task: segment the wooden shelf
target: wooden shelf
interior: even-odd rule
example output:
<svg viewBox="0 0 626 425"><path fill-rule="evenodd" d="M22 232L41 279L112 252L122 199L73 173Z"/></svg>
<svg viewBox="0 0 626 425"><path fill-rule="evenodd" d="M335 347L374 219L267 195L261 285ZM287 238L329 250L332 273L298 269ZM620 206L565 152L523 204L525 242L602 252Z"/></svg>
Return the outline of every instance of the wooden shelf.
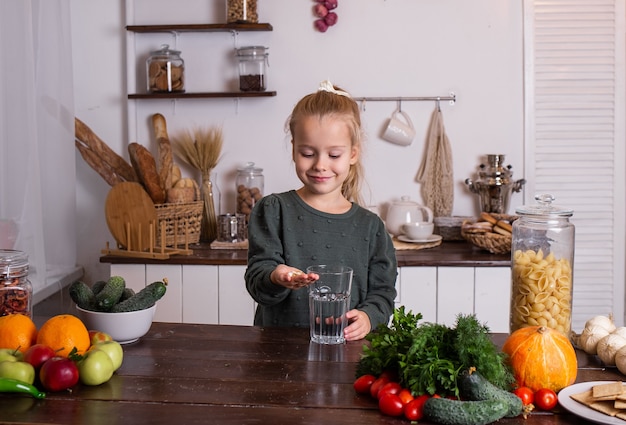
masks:
<svg viewBox="0 0 626 425"><path fill-rule="evenodd" d="M174 24L152 25L130 25L125 28L129 31L140 33L171 32L217 32L240 31L272 31L273 29L272 25L268 23L225 23L221 24Z"/></svg>
<svg viewBox="0 0 626 425"><path fill-rule="evenodd" d="M163 93L129 94L127 98L131 99L195 99L204 98L241 98L264 97L272 97L277 95L276 91L260 91L244 92L239 91L235 92L200 92L190 93L186 92L180 93Z"/></svg>

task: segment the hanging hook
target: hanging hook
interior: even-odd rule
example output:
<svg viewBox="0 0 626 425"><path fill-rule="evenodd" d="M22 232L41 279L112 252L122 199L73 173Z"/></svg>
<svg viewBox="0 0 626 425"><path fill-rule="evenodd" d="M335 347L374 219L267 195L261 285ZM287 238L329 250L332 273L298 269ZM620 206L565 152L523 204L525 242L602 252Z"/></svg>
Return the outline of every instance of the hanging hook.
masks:
<svg viewBox="0 0 626 425"><path fill-rule="evenodd" d="M439 112L441 111L440 106L440 99L441 101L440 97L437 97L436 104L437 111Z"/></svg>
<svg viewBox="0 0 626 425"><path fill-rule="evenodd" d="M397 104L398 112L402 112L402 99L400 98L397 99Z"/></svg>

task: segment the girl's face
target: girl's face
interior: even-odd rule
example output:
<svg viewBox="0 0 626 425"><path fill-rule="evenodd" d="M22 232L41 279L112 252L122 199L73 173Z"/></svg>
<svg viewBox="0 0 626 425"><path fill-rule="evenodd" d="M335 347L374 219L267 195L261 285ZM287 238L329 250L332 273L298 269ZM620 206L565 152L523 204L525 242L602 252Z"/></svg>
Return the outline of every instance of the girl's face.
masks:
<svg viewBox="0 0 626 425"><path fill-rule="evenodd" d="M341 187L348 175L350 167L358 160L359 150L352 145L349 128L345 120L335 116L306 116L297 124L293 138L293 156L297 176L302 182L306 190L312 194L322 195L327 194L341 194Z"/></svg>

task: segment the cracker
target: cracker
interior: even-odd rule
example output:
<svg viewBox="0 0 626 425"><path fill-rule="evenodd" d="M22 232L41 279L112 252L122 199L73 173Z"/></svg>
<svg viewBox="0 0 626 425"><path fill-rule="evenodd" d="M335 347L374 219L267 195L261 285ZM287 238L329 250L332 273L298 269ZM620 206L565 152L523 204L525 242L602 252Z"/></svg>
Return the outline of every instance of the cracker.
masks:
<svg viewBox="0 0 626 425"><path fill-rule="evenodd" d="M594 398L604 397L609 396L615 396L619 395L623 393L623 386L622 382L618 381L619 382L612 382L605 384L596 385L592 387L592 394Z"/></svg>
<svg viewBox="0 0 626 425"><path fill-rule="evenodd" d="M574 394L570 395L570 398L592 409L607 415L612 416L616 416L621 410L614 408L614 400L606 400L600 401L596 400L593 396L592 390L588 390L582 393Z"/></svg>

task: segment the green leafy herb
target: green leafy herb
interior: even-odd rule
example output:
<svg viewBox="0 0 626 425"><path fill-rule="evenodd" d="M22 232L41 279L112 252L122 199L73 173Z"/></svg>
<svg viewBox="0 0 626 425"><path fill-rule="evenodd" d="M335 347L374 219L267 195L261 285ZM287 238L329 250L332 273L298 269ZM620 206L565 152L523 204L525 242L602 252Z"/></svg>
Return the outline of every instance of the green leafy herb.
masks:
<svg viewBox="0 0 626 425"><path fill-rule="evenodd" d="M357 376L365 374L379 375L384 371L397 374L401 384L418 394L460 395L457 383L460 372L474 366L488 380L498 387L509 390L514 382L513 373L505 360L505 356L490 339L488 326L479 323L474 315L458 315L454 328L434 323L418 323L423 318L420 313L405 312L405 308L402 306L394 310L391 326L381 325L366 338L371 344L363 346L363 354L357 366Z"/></svg>

